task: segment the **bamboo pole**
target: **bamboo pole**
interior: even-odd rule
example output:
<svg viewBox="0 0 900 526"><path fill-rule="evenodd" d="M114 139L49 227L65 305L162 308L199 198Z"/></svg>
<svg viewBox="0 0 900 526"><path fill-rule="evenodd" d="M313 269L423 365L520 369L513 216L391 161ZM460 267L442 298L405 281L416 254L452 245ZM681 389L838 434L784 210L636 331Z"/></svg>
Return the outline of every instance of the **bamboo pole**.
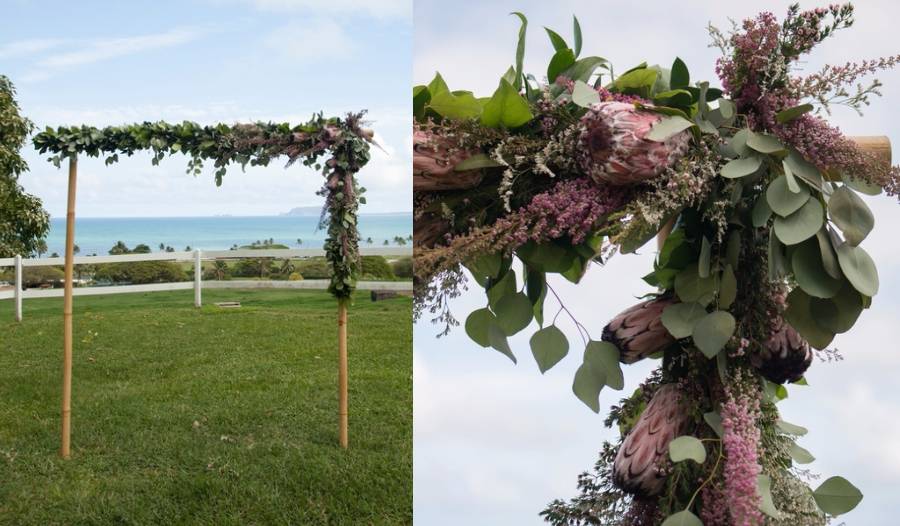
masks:
<svg viewBox="0 0 900 526"><path fill-rule="evenodd" d="M72 315L73 307L74 236L75 202L76 191L77 157L70 157L69 164L66 224L64 301L63 311L64 325L64 345L62 399L61 426L61 443L60 456L64 459L70 458L71 406L71 398L73 339Z"/></svg>
<svg viewBox="0 0 900 526"><path fill-rule="evenodd" d="M850 136L849 139L856 143L861 151L874 156L889 169L892 161L892 149L889 137L885 136ZM657 235L657 244L658 250L661 250L668 236L671 232L674 226L675 219L673 218L663 226Z"/></svg>
<svg viewBox="0 0 900 526"><path fill-rule="evenodd" d="M338 303L338 321L339 365L338 383L339 397L339 442L341 447L345 449L348 448L348 365L347 338L347 300L341 299Z"/></svg>

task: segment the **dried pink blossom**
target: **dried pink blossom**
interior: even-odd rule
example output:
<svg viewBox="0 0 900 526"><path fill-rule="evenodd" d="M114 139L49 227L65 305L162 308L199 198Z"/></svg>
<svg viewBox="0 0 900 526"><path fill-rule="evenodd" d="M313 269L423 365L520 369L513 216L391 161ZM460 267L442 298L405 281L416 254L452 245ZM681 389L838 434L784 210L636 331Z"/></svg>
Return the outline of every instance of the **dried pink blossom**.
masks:
<svg viewBox="0 0 900 526"><path fill-rule="evenodd" d="M733 384L726 386L726 399L721 408L722 425L724 432L722 441L725 453L724 477L725 483L724 494L733 526L759 526L763 524L762 514L759 509L760 497L757 493L757 478L761 471L759 460L760 431L757 425L760 413L758 397L748 394ZM740 383L739 377L735 383Z"/></svg>

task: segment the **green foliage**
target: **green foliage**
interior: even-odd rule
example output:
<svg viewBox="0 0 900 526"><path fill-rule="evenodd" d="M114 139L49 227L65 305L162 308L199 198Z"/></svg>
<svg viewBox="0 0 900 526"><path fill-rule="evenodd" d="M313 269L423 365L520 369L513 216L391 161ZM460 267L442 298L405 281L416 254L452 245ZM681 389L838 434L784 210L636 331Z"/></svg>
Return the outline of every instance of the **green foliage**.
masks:
<svg viewBox="0 0 900 526"><path fill-rule="evenodd" d="M37 267L23 267L23 286L27 288L34 288L44 286L57 286L61 285L64 279L64 273L62 269L58 267L48 266L39 266ZM12 272L8 276L12 278Z"/></svg>
<svg viewBox="0 0 900 526"><path fill-rule="evenodd" d="M232 275L235 277L268 278L278 273L279 269L275 261L270 258L253 258L251 259L242 259L237 262L232 269Z"/></svg>
<svg viewBox="0 0 900 526"><path fill-rule="evenodd" d="M413 259L408 257L399 259L392 262L391 266L394 276L398 278L413 278Z"/></svg>
<svg viewBox="0 0 900 526"><path fill-rule="evenodd" d="M51 154L49 160L57 166L65 159L85 155L92 157L104 156L108 165L118 161L120 155L130 156L139 151L150 150L153 164L157 164L168 155L179 153L189 157L187 172L196 176L201 173L204 161L214 161L216 184L220 186L229 164L265 166L277 157L286 156L289 165L297 161L320 170L326 180L318 194L326 197L327 236L324 246L327 258L332 268L329 291L340 299L347 299L354 290L359 269L357 214L365 189L359 186L355 174L369 161L369 143L372 134L361 128L363 113L348 115L345 119L329 118L317 113L309 122L293 126L287 123L264 123L204 126L188 121L177 124L150 122L98 129L89 126L49 128L33 137L34 146L41 154ZM331 158L322 161L327 153Z"/></svg>
<svg viewBox="0 0 900 526"><path fill-rule="evenodd" d="M94 275L94 281L123 284L170 283L175 282L188 281L188 275L181 266L175 263L163 261L137 261L135 262L111 263L97 265Z"/></svg>
<svg viewBox="0 0 900 526"><path fill-rule="evenodd" d="M393 280L395 276L391 267L383 256L362 256L361 274L365 279L380 280Z"/></svg>
<svg viewBox="0 0 900 526"><path fill-rule="evenodd" d="M0 259L17 255L31 256L38 252L49 230L49 214L43 209L41 200L25 192L18 182L19 176L28 170L27 164L19 153L33 127L31 121L21 115L15 98L16 92L14 87L6 76L0 74Z"/></svg>
<svg viewBox="0 0 900 526"><path fill-rule="evenodd" d="M0 448L14 456L0 461L1 524L21 526L60 524L177 524L218 525L261 524L407 525L412 523L412 333L410 299L402 297L372 303L357 293L350 326L351 393L364 393L351 398L350 450L337 446L335 371L337 364L334 298L319 290L203 290L204 308L195 309L191 290L77 297L74 304L75 378L73 388L73 459L64 461L57 456L59 431L45 419L58 419L62 298L28 299L23 322L14 322L12 301L0 301L0 401ZM241 301L240 309L220 309L213 302Z"/></svg>

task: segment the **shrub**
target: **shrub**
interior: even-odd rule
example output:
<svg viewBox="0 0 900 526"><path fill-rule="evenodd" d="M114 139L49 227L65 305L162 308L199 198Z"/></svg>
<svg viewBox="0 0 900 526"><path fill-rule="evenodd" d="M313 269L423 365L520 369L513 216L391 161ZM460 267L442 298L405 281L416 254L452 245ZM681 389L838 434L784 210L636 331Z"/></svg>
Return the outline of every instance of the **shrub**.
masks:
<svg viewBox="0 0 900 526"><path fill-rule="evenodd" d="M235 265L232 271L232 275L236 277L247 277L262 278L269 277L273 274L277 273L278 269L273 260L264 258L258 258L256 259L243 259L238 261Z"/></svg>
<svg viewBox="0 0 900 526"><path fill-rule="evenodd" d="M289 277L289 281L302 281L304 278L300 273L295 271L291 273Z"/></svg>
<svg viewBox="0 0 900 526"><path fill-rule="evenodd" d="M412 258L403 258L392 262L391 266L395 276L399 278L413 278L413 262Z"/></svg>
<svg viewBox="0 0 900 526"><path fill-rule="evenodd" d="M394 273L391 267L383 256L363 256L361 272L363 279L391 280L395 278Z"/></svg>
<svg viewBox="0 0 900 526"><path fill-rule="evenodd" d="M23 287L27 288L38 287L42 285L48 284L56 286L62 283L65 276L64 272L60 267L42 266L38 267L23 267Z"/></svg>
<svg viewBox="0 0 900 526"><path fill-rule="evenodd" d="M307 279L330 279L330 269L324 258L318 257L316 258L310 258L297 261L294 269Z"/></svg>
<svg viewBox="0 0 900 526"><path fill-rule="evenodd" d="M182 267L172 262L158 261L138 261L140 262L116 263L98 265L94 276L94 280L116 283L129 283L133 284L179 282L188 280L188 276Z"/></svg>

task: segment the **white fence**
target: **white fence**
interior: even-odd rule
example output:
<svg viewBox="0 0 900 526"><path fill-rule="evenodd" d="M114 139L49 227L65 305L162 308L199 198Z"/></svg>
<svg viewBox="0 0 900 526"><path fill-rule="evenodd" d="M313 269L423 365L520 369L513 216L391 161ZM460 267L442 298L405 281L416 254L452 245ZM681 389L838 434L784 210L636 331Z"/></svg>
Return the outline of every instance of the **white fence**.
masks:
<svg viewBox="0 0 900 526"><path fill-rule="evenodd" d="M257 289L264 288L322 290L328 288L329 280L319 279L292 281L229 280L223 281L202 281L202 260L258 259L263 258L287 259L325 256L323 249L266 249L262 250L228 250L180 252L165 252L108 256L79 256L74 258L74 265L152 261L171 261L175 262L194 261L194 282L180 282L114 286L75 287L73 291L75 296L182 290L194 289L194 304L198 307L202 305L202 289L224 289L228 288ZM14 267L14 290L0 291L0 300L14 298L16 321L22 321L22 300L32 298L63 297L63 289L23 289L23 267L64 265L64 257L25 259L17 256L13 258L0 258L0 267ZM361 281L356 286L360 290L412 291L412 282L372 281ZM412 248L394 247L359 248L363 256L408 257L412 255Z"/></svg>

